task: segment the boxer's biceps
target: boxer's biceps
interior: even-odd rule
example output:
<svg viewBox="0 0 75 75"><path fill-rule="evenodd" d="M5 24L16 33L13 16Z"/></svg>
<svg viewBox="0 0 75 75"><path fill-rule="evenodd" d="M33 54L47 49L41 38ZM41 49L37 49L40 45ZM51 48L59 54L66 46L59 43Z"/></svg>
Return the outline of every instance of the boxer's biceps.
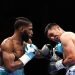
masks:
<svg viewBox="0 0 75 75"><path fill-rule="evenodd" d="M64 44L63 42L63 46L65 54L69 54L67 55L71 54L75 54L75 46L72 40L68 40L67 42L66 40Z"/></svg>
<svg viewBox="0 0 75 75"><path fill-rule="evenodd" d="M63 44L64 52L64 56L65 56L63 64L65 65L69 63L72 64L70 63L75 62L75 45L72 39L71 38L67 38L66 40L65 38L63 42L62 40Z"/></svg>
<svg viewBox="0 0 75 75"><path fill-rule="evenodd" d="M12 63L13 63L15 59L15 55L11 53L4 51L3 52L3 60L5 67L9 69L10 68Z"/></svg>
<svg viewBox="0 0 75 75"><path fill-rule="evenodd" d="M18 49L19 50L15 50L14 53L15 57L18 58L22 56L25 52L26 51L22 50Z"/></svg>

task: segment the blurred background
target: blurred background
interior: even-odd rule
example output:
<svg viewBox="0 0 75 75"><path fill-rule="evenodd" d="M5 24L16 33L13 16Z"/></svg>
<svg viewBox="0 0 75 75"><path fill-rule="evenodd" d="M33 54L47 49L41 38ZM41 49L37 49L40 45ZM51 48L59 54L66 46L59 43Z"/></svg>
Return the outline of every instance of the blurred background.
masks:
<svg viewBox="0 0 75 75"><path fill-rule="evenodd" d="M0 43L3 42L1 41L7 37L12 35L14 31L13 25L16 17L23 17L21 16L29 18L32 21L33 25L33 29L34 33L33 38L33 42L36 46L37 45L38 48L42 48L43 45L47 43L51 43L54 47L55 43L52 42L47 39L44 34L44 29L46 25L50 22L57 22L55 23L60 24L61 27L65 29L64 30L68 31L72 31L75 32L74 25L75 24L74 21L75 20L74 17L74 4L72 0L58 0L60 1L56 0L54 0L46 1L48 0L42 1L37 0L39 1L34 0L36 1L20 0L4 0L0 1ZM34 59L26 65L25 70L25 71L27 75L32 75L33 73L33 75L37 73L37 74L41 75L42 74L47 75L48 72L47 71L49 61L46 59ZM35 70L36 73L34 73Z"/></svg>

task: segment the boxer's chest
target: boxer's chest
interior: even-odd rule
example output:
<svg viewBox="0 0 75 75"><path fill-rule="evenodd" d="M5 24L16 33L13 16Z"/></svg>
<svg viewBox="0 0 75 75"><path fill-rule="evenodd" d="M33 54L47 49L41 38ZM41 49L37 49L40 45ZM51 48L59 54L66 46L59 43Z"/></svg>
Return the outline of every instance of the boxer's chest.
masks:
<svg viewBox="0 0 75 75"><path fill-rule="evenodd" d="M19 54L19 57L23 55L25 53L24 46L23 44L17 41L14 41L13 46L13 52L17 54L18 56Z"/></svg>

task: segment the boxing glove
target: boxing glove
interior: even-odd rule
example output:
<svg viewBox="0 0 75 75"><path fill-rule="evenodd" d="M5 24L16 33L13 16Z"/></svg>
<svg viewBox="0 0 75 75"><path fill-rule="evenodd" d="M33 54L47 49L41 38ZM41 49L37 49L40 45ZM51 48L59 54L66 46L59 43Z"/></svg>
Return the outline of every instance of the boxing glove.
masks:
<svg viewBox="0 0 75 75"><path fill-rule="evenodd" d="M50 62L49 67L49 69L48 70L50 75L56 75L57 74L59 70L63 69L67 69L66 68L62 63L62 60L59 60L55 62Z"/></svg>
<svg viewBox="0 0 75 75"><path fill-rule="evenodd" d="M52 48L51 44L46 44L42 47L41 51L42 55L47 56L48 55L52 56L53 54Z"/></svg>
<svg viewBox="0 0 75 75"><path fill-rule="evenodd" d="M32 44L27 44L25 48L25 52L27 52L27 53L32 51L33 52L34 52L38 51L38 47L36 45ZM33 50L34 48L34 51Z"/></svg>
<svg viewBox="0 0 75 75"><path fill-rule="evenodd" d="M31 48L31 44L27 44L26 48L25 46L26 51L24 55L18 59L24 64L22 65L26 65L31 59L35 57L35 50L32 46Z"/></svg>
<svg viewBox="0 0 75 75"><path fill-rule="evenodd" d="M65 68L67 68L63 65L62 60L63 59L59 60L55 63L55 65L58 71L59 70Z"/></svg>
<svg viewBox="0 0 75 75"><path fill-rule="evenodd" d="M55 51L56 55L60 57L61 58L63 58L63 48L61 43L58 43L55 47Z"/></svg>

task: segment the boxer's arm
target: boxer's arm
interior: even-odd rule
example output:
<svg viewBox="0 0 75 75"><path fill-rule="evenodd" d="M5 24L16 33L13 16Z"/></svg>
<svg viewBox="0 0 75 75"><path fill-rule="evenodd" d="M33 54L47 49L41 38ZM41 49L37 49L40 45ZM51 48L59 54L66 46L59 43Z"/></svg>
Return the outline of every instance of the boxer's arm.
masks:
<svg viewBox="0 0 75 75"><path fill-rule="evenodd" d="M68 35L63 35L60 40L61 40L61 41L63 45L64 51L64 55L63 58L64 56L63 63L64 65L68 65L69 66L75 64L75 46L71 36L67 34Z"/></svg>
<svg viewBox="0 0 75 75"><path fill-rule="evenodd" d="M35 54L32 52L26 53L21 56L21 57L16 60L15 61L15 56L12 49L13 49L12 46L11 42L10 44L8 43L6 44L1 44L1 47L3 55L3 61L5 66L8 70L13 71L22 67L28 63L34 56ZM29 48L28 47L28 49L29 49ZM32 49L33 49L33 48L32 47Z"/></svg>
<svg viewBox="0 0 75 75"><path fill-rule="evenodd" d="M53 55L52 54L51 50L52 52L52 48L51 44L47 44L43 45L42 49L38 49L36 53L36 58L48 58Z"/></svg>
<svg viewBox="0 0 75 75"><path fill-rule="evenodd" d="M12 49L11 43L9 46L7 45L2 44L1 46L3 58L3 61L5 66L8 70L13 71L16 69L20 68L24 65L23 64L20 60L15 61L15 57L14 53L13 53L9 50L13 50Z"/></svg>

